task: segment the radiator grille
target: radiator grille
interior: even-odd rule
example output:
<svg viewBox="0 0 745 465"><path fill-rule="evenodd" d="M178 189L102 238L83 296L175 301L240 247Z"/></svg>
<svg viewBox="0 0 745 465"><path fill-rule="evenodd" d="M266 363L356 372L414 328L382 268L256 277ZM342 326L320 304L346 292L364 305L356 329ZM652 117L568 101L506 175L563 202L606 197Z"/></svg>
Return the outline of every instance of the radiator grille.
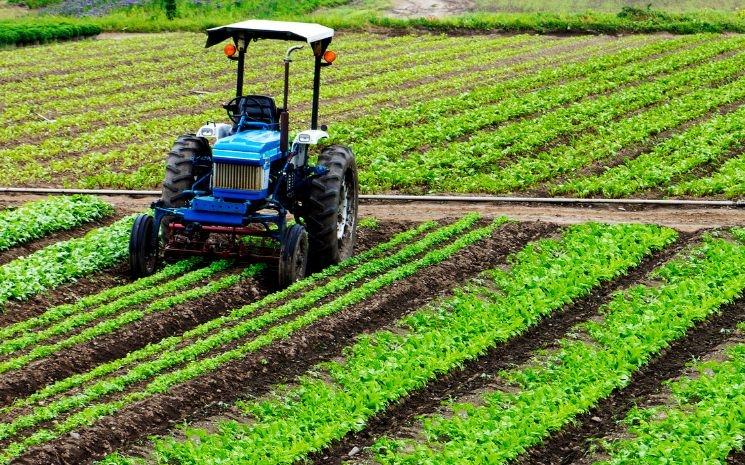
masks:
<svg viewBox="0 0 745 465"><path fill-rule="evenodd" d="M263 170L262 166L243 165L219 163L214 163L213 168L213 188L219 188L245 190L262 190Z"/></svg>

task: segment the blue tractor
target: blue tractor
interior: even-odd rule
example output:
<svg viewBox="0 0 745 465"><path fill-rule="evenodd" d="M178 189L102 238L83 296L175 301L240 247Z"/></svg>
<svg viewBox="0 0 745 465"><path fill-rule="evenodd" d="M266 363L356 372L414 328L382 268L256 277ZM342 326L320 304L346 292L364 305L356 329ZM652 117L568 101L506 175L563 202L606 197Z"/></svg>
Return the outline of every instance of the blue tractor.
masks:
<svg viewBox="0 0 745 465"><path fill-rule="evenodd" d="M326 127L317 125L321 69L332 64L336 56L328 47L334 35L334 30L317 24L255 20L250 20L207 30L207 48L230 39L224 50L228 58L237 62L236 97L224 105L231 123L208 123L196 133L180 136L168 155L161 199L153 204L153 214L138 215L133 224L129 247L129 265L134 278L152 274L164 260L197 255L273 260L278 271L277 280L280 287L284 287L312 272L343 260L352 254L355 243L359 189L356 165L352 151L346 146L332 145L322 148L315 164L311 162L311 148L327 137ZM282 108L278 108L273 98L262 95L243 95L245 56L250 43L262 39L300 41L308 44L315 59L310 129L298 133L290 146L288 105L289 73L292 54L306 45L292 45L284 58L284 96ZM288 219L289 214L295 218L291 225Z"/></svg>

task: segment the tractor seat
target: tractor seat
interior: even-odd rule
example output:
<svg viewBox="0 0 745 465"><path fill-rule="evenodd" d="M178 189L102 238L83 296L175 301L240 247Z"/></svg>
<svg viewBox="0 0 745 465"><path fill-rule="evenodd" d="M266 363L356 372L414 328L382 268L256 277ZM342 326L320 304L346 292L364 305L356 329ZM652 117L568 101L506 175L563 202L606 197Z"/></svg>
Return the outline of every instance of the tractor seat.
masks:
<svg viewBox="0 0 745 465"><path fill-rule="evenodd" d="M278 111L274 99L268 96L258 95L249 95L241 97L238 103L238 114L247 116L247 124L258 122L269 125L268 129L275 130L279 130L279 120Z"/></svg>

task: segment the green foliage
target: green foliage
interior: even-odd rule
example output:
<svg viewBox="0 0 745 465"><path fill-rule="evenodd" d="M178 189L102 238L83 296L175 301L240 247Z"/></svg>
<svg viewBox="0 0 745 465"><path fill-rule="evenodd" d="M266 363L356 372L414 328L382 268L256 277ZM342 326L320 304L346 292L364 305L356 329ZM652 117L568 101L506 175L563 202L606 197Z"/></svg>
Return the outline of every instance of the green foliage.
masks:
<svg viewBox="0 0 745 465"><path fill-rule="evenodd" d="M169 265L152 275L124 285L112 287L93 295L85 296L74 303L64 304L50 308L41 314L0 328L0 339L4 340L9 339L13 336L18 334L38 331L40 327L46 326L86 310L108 304L114 301L118 301L124 296L128 296L158 285L160 282L182 274L195 266L201 259L188 259Z"/></svg>
<svg viewBox="0 0 745 465"><path fill-rule="evenodd" d="M675 232L666 228L633 225L609 226L588 224L569 228L563 238L538 241L512 257L510 271L496 270L432 308L425 308L400 322L405 331L381 331L363 336L345 352L345 361L327 363L317 369L323 375L302 377L299 386L275 398L239 403L238 407L254 419L250 422L227 421L220 424L217 433L190 429L188 442L165 439L157 442L155 463L214 463L218 460L231 463L260 463L264 464L293 463L350 432L360 430L369 418L413 390L421 387L435 376L452 370L498 343L519 335L547 315L587 293L601 282L623 273L653 249L662 247L676 237Z"/></svg>
<svg viewBox="0 0 745 465"><path fill-rule="evenodd" d="M644 409L634 409L627 415L626 423L634 439L621 439L610 444L610 460L602 462L598 465L655 464L664 462L686 465L694 465L706 463L725 463L731 451L742 450L745 436L745 382L745 345L739 344L727 349L728 360L699 363L695 366L697 377L679 379L671 385L673 396L671 404Z"/></svg>
<svg viewBox="0 0 745 465"><path fill-rule="evenodd" d="M373 230L378 228L380 224L378 219L372 216L368 216L360 219L357 226L360 228L369 229L373 229Z"/></svg>
<svg viewBox="0 0 745 465"><path fill-rule="evenodd" d="M109 226L96 229L82 237L53 244L27 256L22 257L0 266L0 306L10 299L24 299L46 290L114 265L118 263L127 256L129 239L133 217L127 217Z"/></svg>
<svg viewBox="0 0 745 465"><path fill-rule="evenodd" d="M602 310L603 319L586 323L577 328L577 333L586 332L592 342L569 336L557 343L558 350L520 369L502 373L502 380L516 387L516 393L498 391L484 394L483 405L458 408L456 415L430 417L424 421L426 441L401 441L380 443L380 462L385 465L433 463L505 463L539 442L550 433L561 429L577 415L586 412L601 399L626 386L634 373L673 341L684 336L691 327L718 312L719 308L741 296L745 287L745 247L722 239L705 238L703 243L686 256L675 259L654 271L650 276L661 281L659 286L637 285L616 294ZM680 457L668 463L710 463L697 454L686 460L686 447L678 451ZM723 436L701 436L722 446L718 453L734 444L725 430ZM662 440L660 454L641 463L661 463L662 457L669 458L671 451ZM642 442L637 459L643 458L648 450ZM706 430L707 424L697 426ZM730 420L742 417L735 414Z"/></svg>
<svg viewBox="0 0 745 465"><path fill-rule="evenodd" d="M99 34L103 30L99 26L90 22L74 21L64 19L46 20L48 19L27 18L0 21L0 45L20 45L42 43L58 40L68 40L79 37L87 37Z"/></svg>
<svg viewBox="0 0 745 465"><path fill-rule="evenodd" d="M99 220L114 213L114 209L111 205L95 196L73 196L69 197L50 197L43 200L27 203L17 208L0 211L0 251L37 239L54 232L71 229L82 224Z"/></svg>
<svg viewBox="0 0 745 465"><path fill-rule="evenodd" d="M5 463L32 445L41 444L130 404L167 390L174 385L193 378L281 339L325 316L365 299L382 288L423 268L444 259L493 230L494 226L469 232L454 242L439 249L431 249L468 229L480 218L472 214L455 223L443 227L410 244L405 244L435 226L432 222L425 223L338 265L330 267L265 298L202 324L178 336L173 336L132 352L122 359L103 364L86 373L76 375L47 387L27 398L16 400L12 406L2 410L9 412L33 406L31 410L5 423L0 423L0 438L11 438L44 421L57 418L58 422L53 429L38 429L29 435L10 442L0 454L0 463ZM95 403L97 399L139 383L144 389L132 391L117 401ZM153 304L167 307L173 304L172 300L200 290L194 289ZM348 273L314 287L318 282L348 268L355 268ZM311 289L291 301L286 298L307 287ZM336 293L339 297L319 306L319 301ZM231 341L240 341L239 345L220 353L220 348L229 346ZM345 293L344 289L366 278L370 279ZM414 262L410 259L427 251L431 251ZM403 245L401 249L389 255L384 253ZM208 288L220 283L213 282L203 287ZM56 395L52 402L43 401ZM257 334L268 327L268 331ZM288 300L280 305L270 306Z"/></svg>
<svg viewBox="0 0 745 465"><path fill-rule="evenodd" d="M176 0L163 0L164 6L164 11L167 19L172 20L176 17L177 11L177 4Z"/></svg>

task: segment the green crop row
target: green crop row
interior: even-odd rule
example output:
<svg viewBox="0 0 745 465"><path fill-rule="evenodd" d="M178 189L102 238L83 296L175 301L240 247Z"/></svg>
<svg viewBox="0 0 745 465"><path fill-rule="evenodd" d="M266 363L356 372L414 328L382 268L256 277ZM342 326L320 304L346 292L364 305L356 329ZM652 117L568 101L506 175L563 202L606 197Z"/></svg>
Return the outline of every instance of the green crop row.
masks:
<svg viewBox="0 0 745 465"><path fill-rule="evenodd" d="M71 229L80 225L98 220L113 214L114 210L111 205L95 196L85 196L79 195L67 197L51 197L43 200L26 203L16 208L0 211L0 251L37 239L54 232Z"/></svg>
<svg viewBox="0 0 745 465"><path fill-rule="evenodd" d="M612 89L620 67L627 65L623 74L629 80L633 80L633 69L639 66L639 61L659 53L674 51L701 40L700 36L654 43L641 47L592 58L584 62L548 69L489 87L479 88L467 94L430 101L416 106L387 113L383 112L376 118L369 118L344 125L335 125L333 137L351 144L362 166L398 159L405 151L426 145L450 140L515 117L549 109L592 94ZM528 92L541 85L548 85L534 92Z"/></svg>
<svg viewBox="0 0 745 465"><path fill-rule="evenodd" d="M538 443L551 432L560 430L578 414L586 412L600 400L628 384L633 374L673 341L682 338L691 327L716 313L721 306L739 297L745 288L745 247L726 240L708 237L686 257L673 260L653 272L650 277L658 281L659 285L637 285L616 294L602 309L602 321L587 322L576 329L578 334L586 333L592 341L587 342L574 335L559 341L558 350L518 370L502 373L502 382L509 383L518 392L492 391L483 395L483 404L477 406L469 403L456 404L454 416L430 416L423 421L425 441L385 440L377 442L378 459L383 465L434 463L504 463L515 458L529 447Z"/></svg>
<svg viewBox="0 0 745 465"><path fill-rule="evenodd" d="M491 234L505 219L495 220L490 226L465 232L478 219L478 215L467 215L464 219L430 234L420 241L377 263L373 261L363 264L349 275L360 274L363 270L381 274L332 300L271 328L260 335L224 352L215 354L211 352L243 338L254 332L293 314L282 307L268 311L233 327L227 327L217 333L176 350L170 351L115 378L95 384L69 397L61 397L46 405L35 407L31 413L19 416L8 423L0 424L0 438L5 438L46 420L57 419L54 429L41 429L20 440L10 443L0 456L0 463L5 463L31 446L42 443L83 425L90 424L103 416L110 415L130 404L167 391L174 386L219 368L229 362L243 357L278 340L284 339L321 318L338 312L349 306L362 301L384 288L425 268L446 259L463 248ZM143 390L129 392L103 403L91 403L96 399L123 391L130 385L147 381ZM434 248L440 243L459 233L460 238L440 248ZM60 418L61 414L79 408L83 409L64 418ZM184 363L183 367L161 374L157 373ZM389 262L393 269L384 273L386 266ZM201 354L211 354L208 358L198 359ZM410 260L421 253L425 253L420 259ZM304 301L310 295L306 295L295 300Z"/></svg>
<svg viewBox="0 0 745 465"><path fill-rule="evenodd" d="M526 36L507 39L501 38L483 43L491 51L479 55L461 56L470 48L468 44L427 51L405 60L398 57L377 59L372 70L368 61L353 66L348 64L328 73L326 79L331 98L342 99L377 90L385 90L387 86L396 86L428 76L472 68L486 60L490 61L545 47L543 43ZM155 112L194 106L205 103L205 96L184 93L183 82L185 75L169 86L161 80L158 93L144 88L142 98L137 99L131 92L105 96L105 107L101 109L101 104L79 103L78 108L88 109L85 113L59 117L52 121L34 120L8 126L0 130L0 136L5 140L21 140L43 134L48 138L65 135L103 126L102 121L106 121L110 124L124 125L134 120L144 124ZM190 79L193 87L203 91L224 93L233 77L227 72L229 64L223 62L216 64L214 72L203 68L198 80ZM310 66L304 66L302 72L303 76L293 81L296 88L291 88L292 99L297 102L311 102L311 91L306 84L310 76ZM276 72L270 77L265 77L266 83L253 83L266 89L262 92L272 95L278 95L282 92L279 62L276 62ZM142 68L144 75L152 77L154 72L146 63L132 67L132 74ZM91 88L88 83L83 89ZM334 81L344 82L338 85Z"/></svg>
<svg viewBox="0 0 745 465"><path fill-rule="evenodd" d="M740 198L745 196L745 156L741 155L725 162L710 176L681 183L670 187L669 192L674 195L694 195L698 196L707 195L717 195L721 194L731 198Z"/></svg>
<svg viewBox="0 0 745 465"><path fill-rule="evenodd" d="M253 420L248 422L229 421L220 424L217 432L190 431L196 438L186 441L163 439L156 444L154 461L158 463L217 463L217 459L232 463L260 463L264 464L293 463L349 433L363 428L369 418L439 375L445 374L496 345L521 333L544 317L576 299L589 293L594 286L624 273L652 251L663 247L677 236L672 230L655 226L626 225L612 226L586 224L570 227L560 239L548 239L533 243L509 259L509 270L495 269L444 301L416 312L399 323L406 331L381 331L363 336L345 352L345 361L324 364L313 371L322 373L318 377L306 376L300 380L299 385L275 399L237 404Z"/></svg>
<svg viewBox="0 0 745 465"><path fill-rule="evenodd" d="M69 135L55 134L60 130L86 129L88 127L100 127L101 117L115 122L120 121L122 127L134 124L130 120L138 118L137 125L143 125L149 122L151 113L188 107L192 108L202 103L202 113L206 108L204 104L205 95L184 94L183 75L173 86L161 87L157 94L161 98L154 98L152 91L145 95L149 98L142 102L132 100L129 93L123 92L109 98L107 104L108 108L102 111L98 106L95 112L89 110L86 114L60 118L55 122L35 121L20 125L16 124L3 129L6 134L6 140L32 134L37 131L51 131L38 153L41 157L47 156L46 146L51 147ZM409 70L400 58L394 58L389 61L383 60L372 71L369 62L354 66L341 66L330 75L341 81L339 85L331 84L328 88L332 92L331 97L338 98L347 97L365 89L385 88L384 83L391 79L402 79L397 76L402 73L409 78L416 76L426 76L436 69L428 60L436 62L451 55L457 56L460 51L467 50L467 45L425 52L422 57L412 57ZM214 66L225 76L224 83L215 89L215 77L199 78L204 80L202 87L219 91L223 98L228 98L228 81L227 64L222 62ZM306 80L298 80L292 81L303 88L291 94L294 101L310 102L310 93ZM10 150L7 149L0 151L3 155L17 159L20 151L28 151L33 144L22 144ZM517 53L516 49L495 47L484 59L488 59ZM505 39L492 40L493 45L502 46L524 42L530 44L529 38L519 37L509 41ZM276 96L281 91L279 75L275 76L271 88L262 91ZM164 97L163 90L173 90L173 98L168 98L168 92ZM152 72L147 65L142 65L143 72L148 74ZM70 152L76 145L56 149ZM84 133L81 137L88 138L101 135ZM83 90L88 89L84 95L90 95L89 85L84 85ZM451 61L447 68L455 68L454 63L463 64ZM467 60L476 62L478 57L471 56ZM393 71L386 72L386 66L393 66ZM100 117L94 119L94 113L99 113Z"/></svg>
<svg viewBox="0 0 745 465"><path fill-rule="evenodd" d="M24 399L18 399L10 406L0 409L0 413L10 413L37 403L46 403L51 398L67 391L78 388L105 376L152 357L157 356L183 343L185 338L200 337L242 316L243 312L237 311L225 317L220 317L203 324L181 337L170 337L128 354L124 357L98 366L87 373L77 374L48 386ZM377 245L367 251L352 257L337 265L333 265L300 281L282 290L269 295L249 307L250 312L271 306L283 301L289 300L300 293L319 285L324 281L349 269L376 258L411 241L435 227L435 222L425 222L416 227L398 234L386 242Z"/></svg>
<svg viewBox="0 0 745 465"><path fill-rule="evenodd" d="M86 37L96 35L101 32L101 28L95 24L78 22L73 23L61 21L57 22L44 21L38 24L35 20L22 20L4 21L0 21L0 45L18 45L49 42L55 40L67 40L79 37Z"/></svg>
<svg viewBox="0 0 745 465"><path fill-rule="evenodd" d="M636 65L616 70L612 82L603 80L603 85L610 87L648 79L655 75L655 80L634 86L622 87L617 92L583 100L534 118L504 124L495 129L476 133L467 140L435 147L423 152L414 152L401 159L389 162L377 167L373 186L396 189L419 188L452 190L462 177L491 170L506 159L533 151L559 137L566 137L608 124L621 116L646 107L652 104L720 80L724 76L738 73L745 63L745 54L676 72L675 70L699 63L743 45L715 43L658 59L642 65ZM503 111L510 103L505 101L500 107ZM667 75L657 76L661 73L673 73Z"/></svg>
<svg viewBox="0 0 745 465"><path fill-rule="evenodd" d="M185 108L192 108L191 119L199 119L190 126L198 126L204 123L204 119L210 115L198 115L205 110L194 113L193 107L197 104L206 100L204 95L183 95L183 84L179 83L173 91L181 95L177 98L169 99L165 102L157 99L152 99L140 104L131 105L128 93L121 93L111 99L115 103L122 103L109 109L109 120L121 118L122 124L117 126L106 126L90 133L86 132L70 140L68 135L62 134L46 138L42 144L21 144L8 149L0 150L0 156L18 161L30 158L46 158L61 153L68 153L77 149L83 143L88 151L99 147L101 143L124 142L132 143L132 135L131 130L127 138L123 138L122 128L131 128L155 124L158 128L163 127L164 121L168 121L174 117L150 119L133 122L129 119L137 114L144 115L157 111L171 110L176 111ZM358 85L354 79L346 83L343 76L353 77L361 72L371 74L369 62L357 66L351 67L341 67L334 73L342 80L342 84L329 86L333 97L343 97L351 94L350 87ZM62 118L59 123L55 122L50 123L41 121L27 124L31 129L48 130L49 126L53 128L59 126L64 130L70 122L70 118ZM376 74L372 74L366 79L362 80L367 87L384 88L381 82L387 82ZM24 128L22 125L13 125L4 130L3 140L12 140L18 130L14 127ZM306 85L300 95L293 93L291 98L306 102L310 102L310 94ZM453 53L457 52L457 46L455 51L448 49L426 53L426 58L433 54ZM497 48L490 56L500 56L510 51ZM97 121L92 116L94 112L89 112L86 117L87 124L93 124ZM212 107L215 114L224 118L224 112L219 111L217 106L213 102ZM279 78L274 85L273 91L267 91L275 94L279 92ZM386 70L382 64L378 68L377 63L375 70L381 74ZM229 97L227 91L223 85L223 98ZM159 134L166 133L165 129L158 129ZM68 142L62 147L58 146L64 140ZM72 117L73 120L80 118L80 114ZM398 62L398 67L403 67L399 60L393 60ZM114 138L105 137L110 133ZM226 65L222 62L222 70ZM173 120L170 124L172 132ZM515 44L520 42L514 39ZM399 74L393 71L392 75ZM85 124L80 127L85 129ZM464 44L460 47L466 48ZM206 82L215 81L211 79ZM187 125L179 127L190 127Z"/></svg>
<svg viewBox="0 0 745 465"><path fill-rule="evenodd" d="M81 237L53 244L24 257L19 258L0 266L0 306L10 299L24 299L46 290L114 265L127 256L130 231L133 218L127 217L108 226L96 229Z"/></svg>
<svg viewBox="0 0 745 465"><path fill-rule="evenodd" d="M101 152L96 151L83 153L78 157L56 159L45 164L27 160L21 176L30 181L51 178L59 179L58 173L69 172L69 168L74 161L76 173L84 173L69 182L73 185L90 187L107 186L134 187L157 184L162 176L162 163L154 161L169 147L170 141L155 137L125 147ZM462 92L490 82L497 82L518 72L533 71L537 68L545 68L569 61L576 61L584 54L608 51L608 46L595 46L584 49L538 57L506 67L492 68L477 71L463 70L451 79L431 81L432 76L428 76L424 84L389 89L383 92L364 93L353 99L342 99L323 106L324 113L334 114L336 120L365 115L364 108L394 105L404 107L427 96L431 97ZM220 118L218 111L192 118L192 123L178 122L188 128L210 118ZM103 165L117 165L119 171L102 171L97 168ZM307 118L307 112L303 111L296 122ZM163 129L153 128L154 135Z"/></svg>
<svg viewBox="0 0 745 465"><path fill-rule="evenodd" d="M726 463L728 455L734 450L742 450L745 435L745 345L739 344L727 350L728 359L724 361L713 361L696 364L696 377L683 378L671 384L673 405L631 410L625 421L633 438L618 440L611 444L610 451L611 458L598 464L609 465L673 463L684 465Z"/></svg>
<svg viewBox="0 0 745 465"><path fill-rule="evenodd" d="M591 163L607 159L633 144L642 144L650 138L666 130L672 129L718 108L745 98L745 76L716 88L704 88L670 100L663 105L656 106L646 111L602 127L597 127L594 132L578 138L567 146L559 146L534 155L525 156L502 168L489 173L479 173L470 178L462 180L459 185L453 186L457 191L469 190L501 192L527 188L560 175L569 173Z"/></svg>
<svg viewBox="0 0 745 465"><path fill-rule="evenodd" d="M742 145L745 140L745 106L724 115L719 114L710 119L687 130L679 135L666 140L648 152L623 164L609 169L597 176L578 179L569 182L558 187L555 191L562 193L571 192L583 196L598 194L611 197L628 196L639 190L668 184L674 177L683 174L698 166L716 161L732 150Z"/></svg>
<svg viewBox="0 0 745 465"><path fill-rule="evenodd" d="M38 331L40 327L45 326L88 309L96 307L130 294L149 288L167 279L183 274L200 262L199 258L192 258L169 265L152 275L127 284L108 288L96 294L83 297L74 303L64 304L50 308L40 315L15 323L0 328L0 339L7 340L17 334L30 331Z"/></svg>
<svg viewBox="0 0 745 465"><path fill-rule="evenodd" d="M48 126L54 135L70 127L93 127L102 120L93 118L94 113L101 113L101 118L124 123L136 117L141 120L156 110L155 104L159 101L169 109L176 109L204 101L204 97L184 92L183 81L188 80L192 88L207 92L225 93L234 77L230 72L234 66L221 57L200 68L198 74L185 63L181 64L168 60L158 65L163 68L162 72L149 63L143 61L126 68L128 86L134 86L131 92L115 87L117 93L105 92L112 81L96 82L103 77L100 68L90 69L88 79L94 82L69 83L79 98L67 88L44 91L52 98L66 97L62 105L55 105L56 113L65 108L83 109L83 113L69 114L56 117L53 122L35 120L19 122L2 130L7 138L30 136ZM328 72L325 79L334 91L343 90L349 96L353 90L351 85L381 86L380 82L372 79L369 61L376 62L375 70L390 77L406 71L401 59L393 50L377 49L377 56L359 57L363 63L347 63ZM263 92L273 94L281 92L280 61L251 67L250 79L253 86L264 88ZM409 66L420 68L434 61L447 60L468 50L465 45L456 43L446 47L429 50L408 60ZM312 70L306 60L300 60L296 72L303 75L292 82L291 93L293 101L309 102L307 85L303 85L310 78ZM522 42L530 43L528 38L510 40L498 39L490 43L498 50L512 43L514 47ZM146 85L149 81L158 86L160 92L155 93ZM105 94L92 96L89 90L93 86ZM340 89L334 85L334 81L349 81ZM121 105L126 101L136 104L129 106ZM184 53L183 60L194 60ZM26 105L30 103L20 100L19 104ZM31 99L39 98L30 94ZM28 92L20 91L21 96Z"/></svg>
<svg viewBox="0 0 745 465"><path fill-rule="evenodd" d="M262 267L249 267L247 273L229 275L201 287L181 292L185 288L226 269L233 263L228 260L220 260L206 267L186 274L166 283L143 290L124 297L85 313L78 313L45 329L4 341L0 345L0 354L5 355L14 353L33 345L30 352L10 357L0 362L0 373L18 369L37 359L46 357L66 348L94 339L140 319L148 314L169 309L175 305L207 295L232 286L238 282L242 276L254 276ZM62 336L90 323L103 319L104 320L69 337L47 344L40 344L46 340ZM175 292L181 293L157 300L149 305L143 310L129 310L158 297L165 296Z"/></svg>

